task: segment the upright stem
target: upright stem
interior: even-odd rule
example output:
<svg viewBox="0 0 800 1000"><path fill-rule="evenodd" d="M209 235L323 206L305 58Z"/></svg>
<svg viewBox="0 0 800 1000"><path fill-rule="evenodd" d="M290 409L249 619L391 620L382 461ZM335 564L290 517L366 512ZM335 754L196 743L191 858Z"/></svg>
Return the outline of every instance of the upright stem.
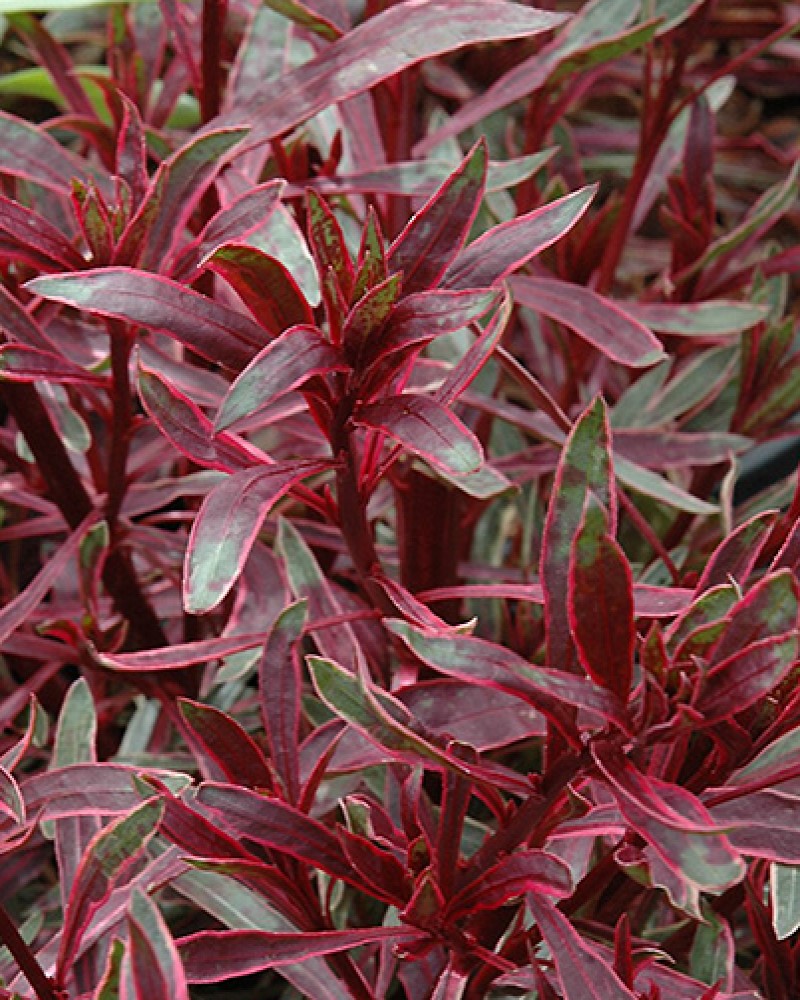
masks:
<svg viewBox="0 0 800 1000"><path fill-rule="evenodd" d="M32 951L19 933L15 925L0 902L0 939L10 951L19 968L29 983L39 1000L59 1000L59 995L53 983L43 970Z"/></svg>
<svg viewBox="0 0 800 1000"><path fill-rule="evenodd" d="M131 350L133 341L125 325L116 321L109 321L112 374L114 387L113 400L112 436L109 455L107 493L105 513L113 538L116 531L116 524L126 491L127 462L129 450L133 416L129 369Z"/></svg>
<svg viewBox="0 0 800 1000"><path fill-rule="evenodd" d="M199 96L202 121L206 123L218 115L220 111L223 79L222 68L222 55L225 23L227 14L228 0L203 0L201 36L201 92Z"/></svg>

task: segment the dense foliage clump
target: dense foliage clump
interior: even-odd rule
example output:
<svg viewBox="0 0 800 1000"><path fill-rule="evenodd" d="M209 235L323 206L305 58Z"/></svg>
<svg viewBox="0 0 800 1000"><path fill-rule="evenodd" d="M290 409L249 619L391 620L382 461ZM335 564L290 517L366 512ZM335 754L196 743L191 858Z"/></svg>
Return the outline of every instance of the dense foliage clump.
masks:
<svg viewBox="0 0 800 1000"><path fill-rule="evenodd" d="M535 6L513 0L106 0L0 1L4 40L0 70L0 538L0 997L30 1000L184 1000L217 997L335 1000L791 1000L800 993L800 492L791 449L800 406L797 316L800 49L798 5L780 0L598 0Z"/></svg>

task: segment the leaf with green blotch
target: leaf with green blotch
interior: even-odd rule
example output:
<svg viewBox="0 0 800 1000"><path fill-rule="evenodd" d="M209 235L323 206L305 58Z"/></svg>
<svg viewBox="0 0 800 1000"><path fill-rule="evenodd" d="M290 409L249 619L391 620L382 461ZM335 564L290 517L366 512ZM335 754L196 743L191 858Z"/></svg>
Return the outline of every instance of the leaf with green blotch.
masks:
<svg viewBox="0 0 800 1000"><path fill-rule="evenodd" d="M332 210L324 200L313 190L309 188L307 195L308 237L317 265L320 281L330 272L335 276L336 283L344 301L349 303L355 280L354 268L341 227Z"/></svg>
<svg viewBox="0 0 800 1000"><path fill-rule="evenodd" d="M770 867L770 888L772 904L773 926L778 941L787 939L800 928L800 866L774 863Z"/></svg>
<svg viewBox="0 0 800 1000"><path fill-rule="evenodd" d="M627 487L661 502L670 507L689 513L705 515L718 513L718 506L698 498L677 486L664 476L619 456L615 454L614 465L617 479Z"/></svg>
<svg viewBox="0 0 800 1000"><path fill-rule="evenodd" d="M264 0L265 5L285 17L302 28L310 31L328 41L334 41L343 34L339 27L309 6L299 0Z"/></svg>
<svg viewBox="0 0 800 1000"><path fill-rule="evenodd" d="M134 986L135 1000L189 1000L188 986L181 959L175 943L163 917L151 899L138 889L133 889L127 916L130 968L131 978Z"/></svg>
<svg viewBox="0 0 800 1000"><path fill-rule="evenodd" d="M326 461L294 461L244 470L231 476L207 495L193 524L186 553L184 584L184 605L188 613L202 614L217 606L231 590L242 571L246 559L268 512L292 487L304 479L328 468L330 463Z"/></svg>
<svg viewBox="0 0 800 1000"><path fill-rule="evenodd" d="M118 1000L120 993L120 979L123 959L125 954L125 946L119 938L115 937L112 942L101 978L92 1000Z"/></svg>
<svg viewBox="0 0 800 1000"><path fill-rule="evenodd" d="M475 145L462 162L441 187L411 219L390 248L388 261L391 271L402 271L405 294L423 291L436 285L461 251L477 212L483 195L487 169L487 147L484 139Z"/></svg>
<svg viewBox="0 0 800 1000"><path fill-rule="evenodd" d="M301 386L312 377L334 371L346 371L347 366L339 350L331 344L317 327L301 325L287 330L264 348L234 381L223 401L214 424L216 432L224 430L244 419L252 416L281 396Z"/></svg>
<svg viewBox="0 0 800 1000"><path fill-rule="evenodd" d="M204 262L212 270L223 277L237 293L258 322L271 336L276 337L291 327L298 325L314 326L313 312L301 290L291 273L282 262L254 246L227 244L216 249Z"/></svg>
<svg viewBox="0 0 800 1000"><path fill-rule="evenodd" d="M546 517L542 541L541 574L544 591L548 666L567 671L574 660L574 650L568 615L569 570L571 545L583 519L587 493L591 491L603 507L610 511L610 531L614 531L615 519L613 474L611 460L609 429L605 405L599 396L577 420L563 448Z"/></svg>
<svg viewBox="0 0 800 1000"><path fill-rule="evenodd" d="M752 303L723 300L711 300L697 303L651 303L621 302L620 307L630 316L654 331L675 336L696 337L731 337L751 328L766 318L768 307Z"/></svg>
<svg viewBox="0 0 800 1000"><path fill-rule="evenodd" d="M583 519L571 548L569 570L568 609L571 630L581 665L596 683L617 695L623 702L627 701L632 678L635 635L632 572L620 545L607 532L607 515L589 492Z"/></svg>
<svg viewBox="0 0 800 1000"><path fill-rule="evenodd" d="M394 274L371 288L358 300L345 319L342 332L343 342L349 355L357 365L368 346L368 342L379 335L385 326L397 304L402 288L402 274Z"/></svg>
<svg viewBox="0 0 800 1000"><path fill-rule="evenodd" d="M447 408L430 397L413 394L403 394L359 407L353 417L355 423L384 433L435 467L456 475L474 473L483 463L483 453L480 443L468 428Z"/></svg>

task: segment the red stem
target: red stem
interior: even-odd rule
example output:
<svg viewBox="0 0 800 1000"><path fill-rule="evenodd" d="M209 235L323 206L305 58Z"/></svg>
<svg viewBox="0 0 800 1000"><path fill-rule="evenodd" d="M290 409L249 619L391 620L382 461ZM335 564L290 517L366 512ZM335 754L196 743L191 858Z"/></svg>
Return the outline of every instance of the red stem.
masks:
<svg viewBox="0 0 800 1000"><path fill-rule="evenodd" d="M126 476L133 417L129 365L133 340L124 324L111 320L109 325L113 387L112 439L109 453L107 495L105 514L112 536L115 537L117 521L126 492L127 480Z"/></svg>
<svg viewBox="0 0 800 1000"><path fill-rule="evenodd" d="M21 971L30 984L39 1000L61 1000L54 984L45 973L31 950L19 933L15 925L0 902L0 939L8 948Z"/></svg>

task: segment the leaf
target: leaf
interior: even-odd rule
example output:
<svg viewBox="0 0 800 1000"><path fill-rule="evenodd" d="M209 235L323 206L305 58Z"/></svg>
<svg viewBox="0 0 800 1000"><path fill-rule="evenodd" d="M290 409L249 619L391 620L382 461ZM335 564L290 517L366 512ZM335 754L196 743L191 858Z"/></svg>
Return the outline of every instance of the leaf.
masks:
<svg viewBox="0 0 800 1000"><path fill-rule="evenodd" d="M291 327L301 324L312 328L314 321L313 312L290 271L277 259L252 246L227 244L215 250L204 262L215 272L220 274L234 289L262 327L275 338Z"/></svg>
<svg viewBox="0 0 800 1000"><path fill-rule="evenodd" d="M204 663L263 645L267 636L264 632L254 634L237 634L230 636L175 645L132 653L113 654L109 653L101 653L97 655L97 663L107 669L131 672L173 670Z"/></svg>
<svg viewBox="0 0 800 1000"><path fill-rule="evenodd" d="M597 190L596 185L590 185L525 214L492 228L466 247L447 271L442 280L443 287L454 289L481 288L497 284L515 270L546 249L567 233L585 213Z"/></svg>
<svg viewBox="0 0 800 1000"><path fill-rule="evenodd" d="M798 621L798 586L794 575L788 570L779 570L761 578L742 599L737 602L725 616L724 632L718 644L714 648L709 665L713 666L755 642L773 636L782 636L796 629Z"/></svg>
<svg viewBox="0 0 800 1000"><path fill-rule="evenodd" d="M704 715L706 724L712 724L732 716L760 700L781 682L791 669L798 657L798 637L793 635L773 637L756 642L715 665L705 676L699 697L693 702L693 707Z"/></svg>
<svg viewBox="0 0 800 1000"><path fill-rule="evenodd" d="M227 124L254 123L248 142L254 145L287 132L325 108L368 89L421 61L476 43L530 37L564 23L567 15L524 8L507 0L462 0L455 18L450 0L423 0L415 5L413 19L404 6L395 6L367 20L328 47L313 59L260 89L256 99L210 123L215 129Z"/></svg>
<svg viewBox="0 0 800 1000"><path fill-rule="evenodd" d="M484 139L474 146L460 166L422 208L412 218L390 248L388 260L391 271L402 271L404 294L424 291L437 283L461 250L479 207L485 184L487 165L487 151Z"/></svg>
<svg viewBox="0 0 800 1000"><path fill-rule="evenodd" d="M311 377L333 371L346 371L347 367L340 353L316 326L297 326L287 330L264 348L234 381L219 410L215 424L217 431L223 430L252 415L282 395L300 386Z"/></svg>
<svg viewBox="0 0 800 1000"><path fill-rule="evenodd" d="M774 511L768 511L756 515L742 524L722 541L707 562L696 588L700 592L734 581L740 586L745 586L777 517Z"/></svg>
<svg viewBox="0 0 800 1000"><path fill-rule="evenodd" d="M731 844L745 855L788 864L800 864L800 831L797 824L797 816L800 800L796 795L786 792L780 787L768 788L726 799L726 791L709 792L707 804L713 819L724 829ZM722 801L714 802L717 793Z"/></svg>
<svg viewBox="0 0 800 1000"><path fill-rule="evenodd" d="M194 402L158 373L140 366L138 382L139 395L145 410L161 432L179 452L199 465L224 472L232 472L250 468L255 460L243 447L227 435L215 435L214 426L211 421Z"/></svg>
<svg viewBox="0 0 800 1000"><path fill-rule="evenodd" d="M330 271L345 302L350 302L355 277L353 265L342 230L332 210L327 204L312 188L307 193L307 207L309 240L316 263L320 280Z"/></svg>
<svg viewBox="0 0 800 1000"><path fill-rule="evenodd" d="M587 493L590 489L602 505L610 506L613 501L613 472L611 466L609 431L605 406L599 396L577 420L563 448L546 516L543 534L540 571L544 593L547 651L547 663L552 667L568 671L574 660L574 652L568 617L569 565L571 546L583 518Z"/></svg>
<svg viewBox="0 0 800 1000"><path fill-rule="evenodd" d="M752 444L750 439L740 435L721 432L674 432L643 428L628 427L614 430L613 440L615 453L637 464L655 470L666 470L673 468L713 465L730 460L730 455L746 451ZM614 421L612 412L612 426Z"/></svg>
<svg viewBox="0 0 800 1000"><path fill-rule="evenodd" d="M635 994L625 986L607 962L603 960L597 949L582 938L564 915L546 899L534 893L527 895L527 905L551 954L563 992L564 1000L635 1000Z"/></svg>
<svg viewBox="0 0 800 1000"><path fill-rule="evenodd" d="M630 367L648 367L666 358L662 345L646 327L626 314L617 304L587 288L549 278L523 276L510 279L510 286L517 302L568 327L612 360Z"/></svg>
<svg viewBox="0 0 800 1000"><path fill-rule="evenodd" d="M647 842L668 867L700 890L719 892L739 882L745 873L743 861L720 830L706 807L692 794L679 786L661 781L651 775L643 776L628 760L617 745L608 740L592 743L592 754L611 791L624 818Z"/></svg>
<svg viewBox="0 0 800 1000"><path fill-rule="evenodd" d="M290 802L296 803L300 793L299 753L302 685L298 646L307 618L307 601L298 601L285 609L274 623L259 663L259 698L262 718L273 765Z"/></svg>
<svg viewBox="0 0 800 1000"><path fill-rule="evenodd" d="M11 199L0 195L0 232L4 232L16 246L20 259L25 259L27 250L34 255L30 262L44 270L56 271L80 269L86 265L86 261L66 236L48 220L38 213Z"/></svg>
<svg viewBox="0 0 800 1000"><path fill-rule="evenodd" d="M227 780L247 787L272 789L273 783L269 768L258 745L236 720L221 710L186 698L179 698L178 703L181 714L195 741L206 755L218 765Z"/></svg>
<svg viewBox="0 0 800 1000"><path fill-rule="evenodd" d="M148 198L157 198L157 212L154 212L145 239L138 265L144 270L159 270L170 256L200 198L220 166L222 156L240 143L247 134L246 128L212 130L195 137L160 164L140 211L146 215Z"/></svg>
<svg viewBox="0 0 800 1000"><path fill-rule="evenodd" d="M719 510L718 506L695 497L660 475L617 455L614 462L614 468L617 479L628 487L678 510L701 515L715 514Z"/></svg>
<svg viewBox="0 0 800 1000"><path fill-rule="evenodd" d="M402 943L425 937L424 932L414 929L395 927L368 927L352 930L324 931L309 931L294 933L278 933L259 930L205 931L178 940L178 949L186 969L188 981L194 983L212 983L274 967L290 964L376 942L402 947Z"/></svg>
<svg viewBox="0 0 800 1000"><path fill-rule="evenodd" d="M93 915L109 896L115 882L129 870L152 836L160 818L162 806L158 798L151 798L140 804L129 813L114 821L95 836L86 851L77 872L68 903L59 948L57 967L64 970L69 969L74 961L82 937Z"/></svg>
<svg viewBox="0 0 800 1000"><path fill-rule="evenodd" d="M161 276L123 267L110 267L52 277L41 277L27 283L28 290L93 314L119 319L167 334L208 359L235 369L244 367L264 344L264 333L256 323L234 310Z"/></svg>
<svg viewBox="0 0 800 1000"><path fill-rule="evenodd" d="M136 888L132 894L127 916L130 966L135 990L135 1000L189 1000L187 981L177 948L162 916L150 898Z"/></svg>
<svg viewBox="0 0 800 1000"><path fill-rule="evenodd" d="M4 285L0 284L0 328L8 334L12 339L20 344L49 353L56 355L60 354L59 348L50 338L36 321Z"/></svg>
<svg viewBox="0 0 800 1000"><path fill-rule="evenodd" d="M352 417L355 423L384 433L435 467L457 475L467 474L478 469L483 461L482 449L478 440L454 414L429 396L403 394L359 407Z"/></svg>
<svg viewBox="0 0 800 1000"><path fill-rule="evenodd" d="M800 867L774 863L770 867L770 884L773 918L773 929L778 940L785 940L796 932L800 926Z"/></svg>
<svg viewBox="0 0 800 1000"><path fill-rule="evenodd" d="M732 336L745 331L766 319L768 310L765 306L751 303L723 300L712 300L695 303L642 303L630 301L620 303L620 307L631 317L654 331L675 336L700 337Z"/></svg>
<svg viewBox="0 0 800 1000"><path fill-rule="evenodd" d="M607 517L589 493L583 520L571 548L569 571L568 609L570 625L581 665L596 683L615 694L625 703L628 698L632 680L635 637L632 574L629 564L620 546L607 532Z"/></svg>
<svg viewBox="0 0 800 1000"><path fill-rule="evenodd" d="M371 340L381 338L382 331L394 310L402 289L402 274L394 274L369 288L356 303L347 316L343 325L342 337L346 348L353 359L359 359Z"/></svg>
<svg viewBox="0 0 800 1000"><path fill-rule="evenodd" d="M681 368L660 391L655 392L640 413L638 423L643 426L663 426L693 410L701 404L710 402L730 380L739 355L739 348L727 346L704 351Z"/></svg>
<svg viewBox="0 0 800 1000"><path fill-rule="evenodd" d="M495 909L528 892L540 893L557 898L566 898L573 892L573 882L569 866L558 857L540 850L524 850L503 858L474 881L460 889L447 903L447 919L456 920L480 910Z"/></svg>
<svg viewBox="0 0 800 1000"><path fill-rule="evenodd" d="M328 41L334 41L343 34L339 27L304 3L299 0L264 0L267 6L300 26L318 35Z"/></svg>
<svg viewBox="0 0 800 1000"><path fill-rule="evenodd" d="M15 779L4 767L0 766L0 812L4 813L18 825L23 825L26 820L26 812L25 805L21 791Z"/></svg>
<svg viewBox="0 0 800 1000"><path fill-rule="evenodd" d="M25 345L11 343L0 346L0 381L36 382L40 381L84 385L92 385L107 388L110 384L108 376L103 374L95 374L70 361L62 355L53 353Z"/></svg>
<svg viewBox="0 0 800 1000"><path fill-rule="evenodd" d="M400 637L413 653L425 663L443 673L467 681L505 691L523 699L553 720L571 740L575 739L571 714L564 709L581 707L607 718L624 729L628 725L623 708L617 698L586 680L563 671L534 666L510 650L485 640L464 636L442 637L414 629L405 622L390 620L387 625L391 632Z"/></svg>
<svg viewBox="0 0 800 1000"><path fill-rule="evenodd" d="M217 606L231 590L242 571L245 561L269 510L298 482L329 467L328 461L293 461L284 463L244 470L233 475L211 491L205 499L193 524L186 553L184 588L184 607L188 613L203 614Z"/></svg>
<svg viewBox="0 0 800 1000"><path fill-rule="evenodd" d="M0 144L0 173L18 177L65 195L70 192L70 179L91 177L105 193L109 193L109 177L102 171L96 170L81 158L65 149L43 129L6 112L0 112L0 132L4 140Z"/></svg>

